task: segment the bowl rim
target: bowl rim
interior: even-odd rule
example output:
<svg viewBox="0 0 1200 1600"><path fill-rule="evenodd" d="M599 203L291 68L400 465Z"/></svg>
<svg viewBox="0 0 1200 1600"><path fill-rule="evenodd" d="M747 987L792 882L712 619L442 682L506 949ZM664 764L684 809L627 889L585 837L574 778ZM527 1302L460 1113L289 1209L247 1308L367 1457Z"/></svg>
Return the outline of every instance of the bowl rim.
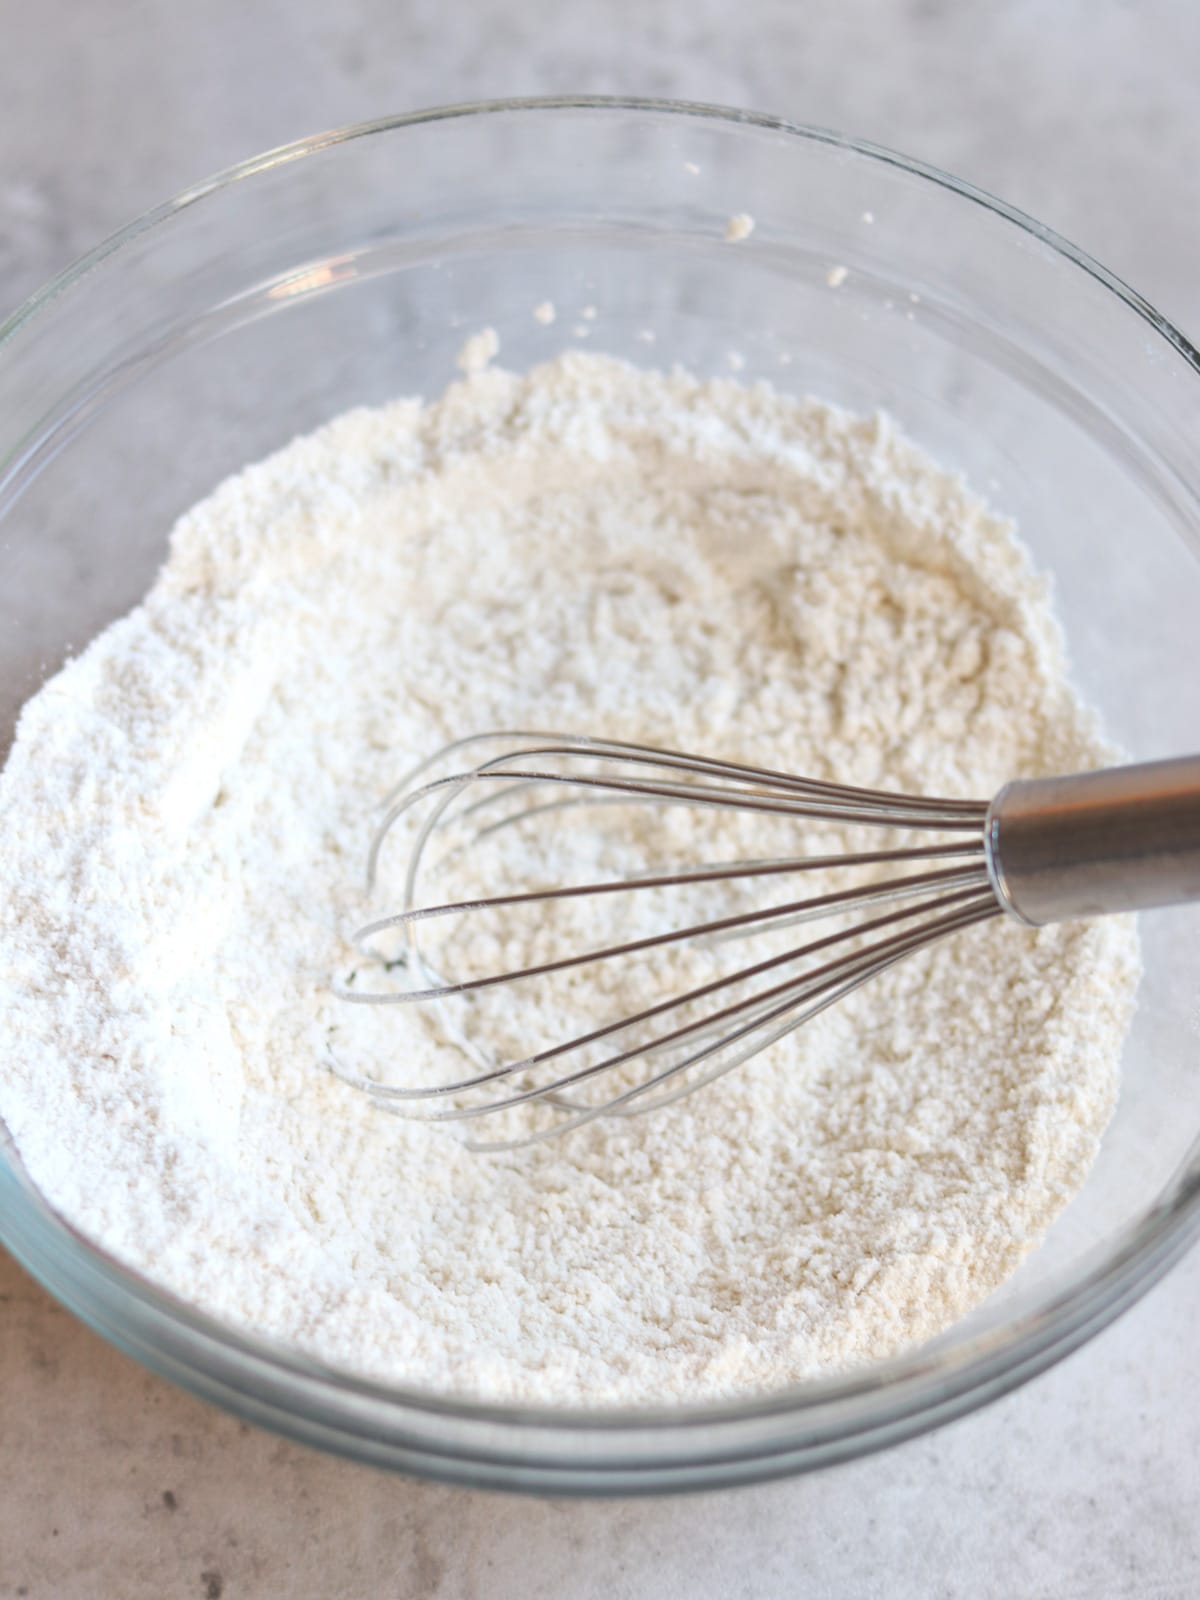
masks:
<svg viewBox="0 0 1200 1600"><path fill-rule="evenodd" d="M482 1401L387 1384L327 1366L291 1348L220 1322L126 1266L59 1216L25 1177L14 1145L0 1121L0 1191L11 1204L0 1205L0 1242L70 1309L147 1366L242 1415L302 1439L380 1463L468 1485L610 1493L713 1486L778 1476L883 1447L977 1408L1062 1358L1140 1297L1200 1234L1200 1156L1194 1148L1150 1210L1108 1237L1103 1256L1037 1309L969 1337L951 1350L920 1348L850 1374L819 1378L761 1395L676 1406L590 1408ZM359 139L457 119L564 113L631 113L748 127L843 151L904 171L988 211L1035 238L1117 297L1200 376L1200 350L1147 300L1080 248L1024 212L931 164L826 128L708 103L646 97L563 95L463 102L351 124L279 146L198 182L114 232L33 293L0 326L0 361L14 340L35 332L39 315L113 255L184 210L257 175ZM307 1421L282 1400L277 1408L247 1388L243 1374L274 1372L305 1395ZM587 1437L599 1452L574 1464L537 1450L536 1437ZM66 1273L46 1272L46 1257L67 1240L77 1259ZM135 1337L111 1313L120 1299L134 1304L144 1325ZM477 1431L455 1443L435 1438L437 1424L450 1418ZM379 1446L381 1413L391 1413L387 1445ZM185 1337L178 1347L164 1333L174 1327ZM350 1398L359 1404L354 1422L345 1413ZM833 1407L842 1417L817 1419Z"/></svg>
<svg viewBox="0 0 1200 1600"><path fill-rule="evenodd" d="M350 123L280 145L215 172L141 214L108 235L25 298L0 324L0 349L50 301L65 292L115 252L183 210L232 185L288 163L355 140L408 127L500 114L614 110L657 114L757 128L862 155L920 177L994 213L1049 246L1121 299L1200 374L1200 348L1133 287L1059 232L987 190L922 159L908 156L890 147L822 126L716 103L669 98L608 95L565 95L497 98L452 103Z"/></svg>

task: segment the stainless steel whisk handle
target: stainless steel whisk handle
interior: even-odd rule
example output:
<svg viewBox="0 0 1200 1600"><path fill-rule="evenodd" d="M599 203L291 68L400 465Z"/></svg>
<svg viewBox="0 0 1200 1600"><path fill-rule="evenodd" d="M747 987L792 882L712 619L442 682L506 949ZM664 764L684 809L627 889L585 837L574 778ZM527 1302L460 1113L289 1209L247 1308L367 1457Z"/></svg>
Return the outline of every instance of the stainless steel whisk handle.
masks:
<svg viewBox="0 0 1200 1600"><path fill-rule="evenodd" d="M985 845L989 874L1002 906L1020 920L1034 926L1072 919L1200 901L1200 755L1075 775L1010 783L995 796L986 816Z"/></svg>

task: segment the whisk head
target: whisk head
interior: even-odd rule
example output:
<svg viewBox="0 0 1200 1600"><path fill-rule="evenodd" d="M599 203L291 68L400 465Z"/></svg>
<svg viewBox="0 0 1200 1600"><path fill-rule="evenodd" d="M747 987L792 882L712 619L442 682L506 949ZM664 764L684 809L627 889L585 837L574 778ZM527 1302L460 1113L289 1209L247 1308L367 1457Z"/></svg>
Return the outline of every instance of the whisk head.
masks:
<svg viewBox="0 0 1200 1600"><path fill-rule="evenodd" d="M636 744L552 733L516 732L473 736L448 746L410 773L391 796L369 849L368 880L379 887L385 851L404 825L409 841L393 910L359 928L353 937L361 959L338 993L355 1005L426 1005L468 1068L441 1082L413 1084L362 1076L335 1062L334 1070L390 1112L441 1122L497 1118L503 1137L469 1140L477 1150L503 1150L540 1142L603 1116L631 1116L663 1107L742 1064L900 961L941 938L1001 914L984 851L988 801L914 797L801 778L777 771ZM730 859L674 861L669 855L681 831L677 816L703 819ZM766 829L781 846L775 856L744 855ZM729 959L727 946L756 941L755 960ZM820 920L832 925L815 938L790 931ZM423 887L433 877L443 886L431 898ZM547 1037L528 1037L535 1017Z"/></svg>

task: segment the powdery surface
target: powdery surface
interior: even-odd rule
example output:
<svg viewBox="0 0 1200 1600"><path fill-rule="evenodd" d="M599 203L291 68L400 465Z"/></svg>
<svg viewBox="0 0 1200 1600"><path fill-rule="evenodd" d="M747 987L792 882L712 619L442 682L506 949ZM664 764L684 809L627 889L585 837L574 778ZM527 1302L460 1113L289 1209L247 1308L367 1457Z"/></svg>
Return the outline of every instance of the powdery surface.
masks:
<svg viewBox="0 0 1200 1600"><path fill-rule="evenodd" d="M1110 754L1069 689L1047 597L1009 529L887 427L729 382L702 384L573 354L522 378L479 371L427 409L412 401L349 414L226 483L181 521L156 588L29 703L0 785L0 1107L33 1178L66 1217L125 1260L212 1313L350 1368L409 1383L500 1399L645 1402L734 1395L880 1357L939 1332L1008 1276L1084 1179L1109 1114L1138 971L1135 935L1124 921L1032 932L998 921L923 954L686 1103L633 1123L595 1123L563 1142L490 1159L468 1154L447 1131L386 1118L326 1070L332 1048L353 1067L415 1078L446 1072L448 1052L427 1017L347 1006L329 992L353 923L386 908L358 887L378 802L408 765L446 740L486 727L558 727L693 749L845 781L977 796L1015 775L1092 766Z"/></svg>

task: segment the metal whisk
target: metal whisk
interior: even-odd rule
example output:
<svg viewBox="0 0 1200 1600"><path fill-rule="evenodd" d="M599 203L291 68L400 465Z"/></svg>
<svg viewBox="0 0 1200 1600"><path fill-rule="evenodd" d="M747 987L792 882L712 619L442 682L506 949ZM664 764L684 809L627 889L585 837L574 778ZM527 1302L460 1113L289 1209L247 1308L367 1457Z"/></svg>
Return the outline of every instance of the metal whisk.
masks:
<svg viewBox="0 0 1200 1600"><path fill-rule="evenodd" d="M677 1099L736 1067L891 967L936 941L1003 914L1029 926L1200 900L1200 756L1071 776L1009 783L990 802L916 797L806 779L763 768L622 742L549 733L482 734L450 745L412 772L392 797L371 844L367 876L374 884L384 844L405 814L427 807L410 847L400 910L360 927L354 939L364 961L338 992L358 1005L474 1003L494 989L541 986L591 967L634 961L647 1004L582 1029L564 1026L562 1036L533 1051L498 1061L457 1018L442 1017L448 1035L472 1059L474 1071L445 1083L397 1087L333 1068L389 1111L439 1120L471 1120L533 1105L546 1109L547 1123L474 1146L494 1151L539 1142L601 1116L638 1114ZM535 887L501 882L486 896L418 904L417 887L437 843L447 847L435 866L466 858L515 827L561 848L568 810L629 805L715 809L799 825L886 831L880 848L625 871L596 881ZM506 918L654 891L762 890L791 879L794 886L779 899L653 931L459 977L439 969L420 942L434 922L500 919L500 949ZM710 952L728 940L766 934L774 940L770 953L664 995L654 991L655 954L688 944ZM850 870L867 880L804 895L793 883ZM822 918L839 924L821 937L781 941L782 931ZM430 777L447 759L463 764L447 776Z"/></svg>

